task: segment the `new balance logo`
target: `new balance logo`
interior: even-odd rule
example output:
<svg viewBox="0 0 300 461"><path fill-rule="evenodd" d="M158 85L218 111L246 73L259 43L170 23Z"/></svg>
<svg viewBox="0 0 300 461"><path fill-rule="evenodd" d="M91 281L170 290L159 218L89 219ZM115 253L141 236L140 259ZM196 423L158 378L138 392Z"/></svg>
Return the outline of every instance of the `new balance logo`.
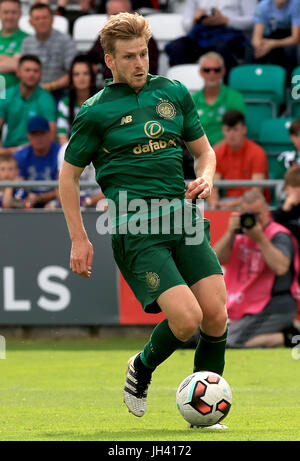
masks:
<svg viewBox="0 0 300 461"><path fill-rule="evenodd" d="M127 124L132 122L132 117L133 116L130 115L122 117L120 125L122 125Z"/></svg>

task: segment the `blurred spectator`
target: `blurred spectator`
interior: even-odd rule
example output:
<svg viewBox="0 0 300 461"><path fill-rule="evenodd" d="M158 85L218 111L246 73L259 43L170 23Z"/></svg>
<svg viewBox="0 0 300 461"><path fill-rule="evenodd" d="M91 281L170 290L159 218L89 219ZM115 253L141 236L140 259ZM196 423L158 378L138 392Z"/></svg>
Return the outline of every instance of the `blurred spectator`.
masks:
<svg viewBox="0 0 300 461"><path fill-rule="evenodd" d="M98 36L92 47L88 52L88 55L94 64L100 65L100 71L103 75L103 79L113 78L110 69L106 66L104 56L104 52L100 42L100 40ZM106 7L106 12L108 16L120 13L121 12L132 12L132 9L130 0L108 0ZM153 37L151 37L148 44L149 54L149 73L156 75L158 70L158 66L159 52L157 45Z"/></svg>
<svg viewBox="0 0 300 461"><path fill-rule="evenodd" d="M82 104L96 92L95 75L90 61L86 55L80 55L75 57L71 65L69 78L70 82L69 89L69 94L59 102L58 107L57 130L58 140L61 145L68 141L71 131L71 126L75 117L77 114Z"/></svg>
<svg viewBox="0 0 300 461"><path fill-rule="evenodd" d="M41 64L37 56L25 55L20 58L17 71L17 74L20 80L19 84L6 90L6 99L0 99L0 127L7 124L7 133L3 143L3 147L0 147L0 154L7 153L13 154L20 146L28 143L27 132L27 124L29 119L36 115L43 115L50 123L50 134L52 139L55 139L56 133L56 106L53 97L45 90L39 86L41 74Z"/></svg>
<svg viewBox="0 0 300 461"><path fill-rule="evenodd" d="M48 122L44 117L36 116L29 120L28 125L28 133L29 145L17 151L14 155L18 163L20 175L24 180L56 180L58 172L57 157L60 146L58 143L51 141L50 127ZM47 188L39 188L37 189L32 189L26 198L26 202L28 206L36 208L44 207L47 203L56 198L56 190Z"/></svg>
<svg viewBox="0 0 300 461"><path fill-rule="evenodd" d="M228 72L245 57L245 50L248 43L246 36L251 31L253 24L252 20L256 5L257 0L187 0L184 12L183 23L187 35L176 39L168 43L165 48L169 58L169 66L196 62L200 56L208 51L216 51L222 55Z"/></svg>
<svg viewBox="0 0 300 461"><path fill-rule="evenodd" d="M300 4L299 0L263 0L258 3L254 17L255 24L253 33L252 42L255 62L276 64L285 67L288 73L288 81L289 81L292 71L297 65L297 45L300 40Z"/></svg>
<svg viewBox="0 0 300 461"><path fill-rule="evenodd" d="M94 182L96 187L87 189L88 188L80 189L80 206L83 208L96 208L100 211L104 211L108 206L106 198L101 189L96 181L95 176L95 168L91 162L83 171L80 177L80 181L85 181ZM67 142L61 146L58 155L58 169L60 170L64 160L65 151L67 146ZM57 196L58 200L52 202L51 207L56 208L60 207L60 202L58 193L57 191Z"/></svg>
<svg viewBox="0 0 300 461"><path fill-rule="evenodd" d="M247 129L244 114L239 111L232 109L225 113L222 120L225 142L215 149L217 162L215 180L225 179L226 180L233 180L237 179L244 180L260 180L268 178L268 172L267 157L265 151L256 143L246 138ZM221 199L217 188L214 188L211 196L207 201L211 208L233 208L239 206L241 202L241 197L248 188L238 188L226 189L225 198Z"/></svg>
<svg viewBox="0 0 300 461"><path fill-rule="evenodd" d="M283 225L289 229L294 235L297 239L299 247L300 249L300 163L299 165L295 165L288 169L284 177L285 181L284 185L285 199L283 204L272 212L272 215L275 221Z"/></svg>
<svg viewBox="0 0 300 461"><path fill-rule="evenodd" d="M132 0L132 10L135 11L146 8L146 9L163 10L167 10L169 6L170 0L164 0L166 1L158 0ZM96 11L102 14L105 14L107 11L106 7L109 0L100 0L99 5Z"/></svg>
<svg viewBox="0 0 300 461"><path fill-rule="evenodd" d="M77 52L75 43L70 36L52 28L53 20L53 15L49 5L38 3L32 6L30 10L30 22L35 30L36 34L25 39L22 44L22 54L33 54L39 56L42 63L43 70L41 80L43 88L51 92L57 102L64 94L63 90L69 85L69 70L71 63Z"/></svg>
<svg viewBox="0 0 300 461"><path fill-rule="evenodd" d="M222 81L226 72L222 56L214 52L205 53L200 59L199 64L199 72L204 81L204 88L192 95L195 104L202 124L206 134L211 144L214 145L223 139L222 124L222 117L227 110L231 109L235 109L245 113L245 106L242 95L237 91L223 84Z"/></svg>
<svg viewBox="0 0 300 461"><path fill-rule="evenodd" d="M22 42L28 35L28 34L20 30L18 24L21 14L21 7L20 0L0 0L0 19L2 24L2 28L0 32L0 74L5 80L5 85L6 89L18 83L18 79L16 75L16 72L20 55Z"/></svg>
<svg viewBox="0 0 300 461"><path fill-rule="evenodd" d="M244 193L241 205L241 212L233 212L230 218L227 232L223 236L216 244L214 248L221 264L226 264L225 279L227 294L227 304L229 321L227 343L227 347L272 347L285 344L291 346L289 335L292 329L297 310L297 305L299 258L299 252L297 242L288 229L274 221L270 220L268 206L262 194L254 190ZM250 228L249 221L249 212L255 216ZM246 220L242 217L242 213L247 213ZM237 233L241 227L243 233Z"/></svg>
<svg viewBox="0 0 300 461"><path fill-rule="evenodd" d="M13 181L19 179L19 173L18 166L17 162L15 158L9 154L5 154L0 156L0 185L2 181ZM0 188L0 207L7 208L11 207L12 200L14 196L14 192L12 188Z"/></svg>
<svg viewBox="0 0 300 461"><path fill-rule="evenodd" d="M23 188L17 187L7 187L0 191L1 195L0 201L2 202L0 206L1 206L5 209L10 208L25 208L25 198L27 194ZM0 156L0 179L6 181L14 181L23 180L19 176L19 170L17 160L12 156L8 154Z"/></svg>
<svg viewBox="0 0 300 461"><path fill-rule="evenodd" d="M295 151L286 151L281 153L277 158L279 164L277 170L276 168L277 173L277 177L273 179L282 179L285 173L291 166L296 165L300 165L300 118L296 118L291 124L289 130L290 137L295 147Z"/></svg>

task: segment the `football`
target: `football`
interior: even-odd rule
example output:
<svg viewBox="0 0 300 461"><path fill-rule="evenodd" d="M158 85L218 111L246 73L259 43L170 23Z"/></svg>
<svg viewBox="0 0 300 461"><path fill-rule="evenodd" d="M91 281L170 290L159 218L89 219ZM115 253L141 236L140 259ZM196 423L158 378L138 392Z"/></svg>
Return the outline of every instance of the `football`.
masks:
<svg viewBox="0 0 300 461"><path fill-rule="evenodd" d="M187 422L194 426L210 426L219 422L225 418L229 411L232 403L232 393L229 385L225 379L219 375L215 373L207 371L200 371L192 374L184 379L179 386L176 395L176 401L179 412Z"/></svg>

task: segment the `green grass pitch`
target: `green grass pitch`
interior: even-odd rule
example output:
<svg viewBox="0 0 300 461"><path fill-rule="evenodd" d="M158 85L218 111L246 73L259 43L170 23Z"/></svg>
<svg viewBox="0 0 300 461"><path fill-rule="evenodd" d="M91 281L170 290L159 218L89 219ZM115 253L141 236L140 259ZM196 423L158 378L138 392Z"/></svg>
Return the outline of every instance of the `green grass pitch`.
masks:
<svg viewBox="0 0 300 461"><path fill-rule="evenodd" d="M184 377L191 373L193 358L193 350L178 350L156 370L149 390L148 411L142 419L129 414L121 399L127 359L142 348L145 339L112 339L91 340L7 340L6 360L0 360L0 440L89 441L277 441L300 441L300 360L292 357L291 349L258 350L228 350L224 376L230 384L233 392L233 405L226 421L229 427L227 431L216 431L189 429L176 408L175 395L177 387Z"/></svg>

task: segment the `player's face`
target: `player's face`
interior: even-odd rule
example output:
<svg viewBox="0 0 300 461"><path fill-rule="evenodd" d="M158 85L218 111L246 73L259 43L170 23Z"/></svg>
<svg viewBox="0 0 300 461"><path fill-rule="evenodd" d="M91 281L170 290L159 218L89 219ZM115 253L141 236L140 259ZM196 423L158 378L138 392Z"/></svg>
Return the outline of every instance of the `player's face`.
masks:
<svg viewBox="0 0 300 461"><path fill-rule="evenodd" d="M33 10L31 14L30 21L31 24L34 28L37 34L43 35L47 35L50 34L52 27L53 20L53 16L51 14L48 10L43 8L44 9L38 10L40 9L34 10Z"/></svg>
<svg viewBox="0 0 300 461"><path fill-rule="evenodd" d="M89 88L91 83L91 78L89 68L87 64L83 63L78 63L73 66L72 76L74 87L79 90L84 90Z"/></svg>
<svg viewBox="0 0 300 461"><path fill-rule="evenodd" d="M18 173L18 169L14 161L5 161L0 163L0 180L8 181L13 180L17 177Z"/></svg>
<svg viewBox="0 0 300 461"><path fill-rule="evenodd" d="M11 31L16 30L18 27L18 22L20 18L21 14L21 10L19 4L15 3L8 0L1 3L0 10L0 18L2 22L2 27L4 30Z"/></svg>
<svg viewBox="0 0 300 461"><path fill-rule="evenodd" d="M229 145L232 149L239 149L242 145L244 141L247 130L246 126L243 124L239 122L235 126L231 127L232 126L223 125L222 129L225 140Z"/></svg>
<svg viewBox="0 0 300 461"><path fill-rule="evenodd" d="M30 61L24 61L19 68L17 72L18 77L19 77L22 84L29 88L33 88L39 83L41 76L41 67L36 62Z"/></svg>
<svg viewBox="0 0 300 461"><path fill-rule="evenodd" d="M115 47L115 51L114 55L107 54L105 57L107 66L111 69L114 81L119 82L126 83L137 92L143 88L146 82L149 69L148 47L144 37L141 37L128 40L116 40Z"/></svg>
<svg viewBox="0 0 300 461"><path fill-rule="evenodd" d="M218 87L220 85L221 81L225 74L225 69L219 60L210 58L204 58L200 68L200 74L204 81L204 86L210 88Z"/></svg>

